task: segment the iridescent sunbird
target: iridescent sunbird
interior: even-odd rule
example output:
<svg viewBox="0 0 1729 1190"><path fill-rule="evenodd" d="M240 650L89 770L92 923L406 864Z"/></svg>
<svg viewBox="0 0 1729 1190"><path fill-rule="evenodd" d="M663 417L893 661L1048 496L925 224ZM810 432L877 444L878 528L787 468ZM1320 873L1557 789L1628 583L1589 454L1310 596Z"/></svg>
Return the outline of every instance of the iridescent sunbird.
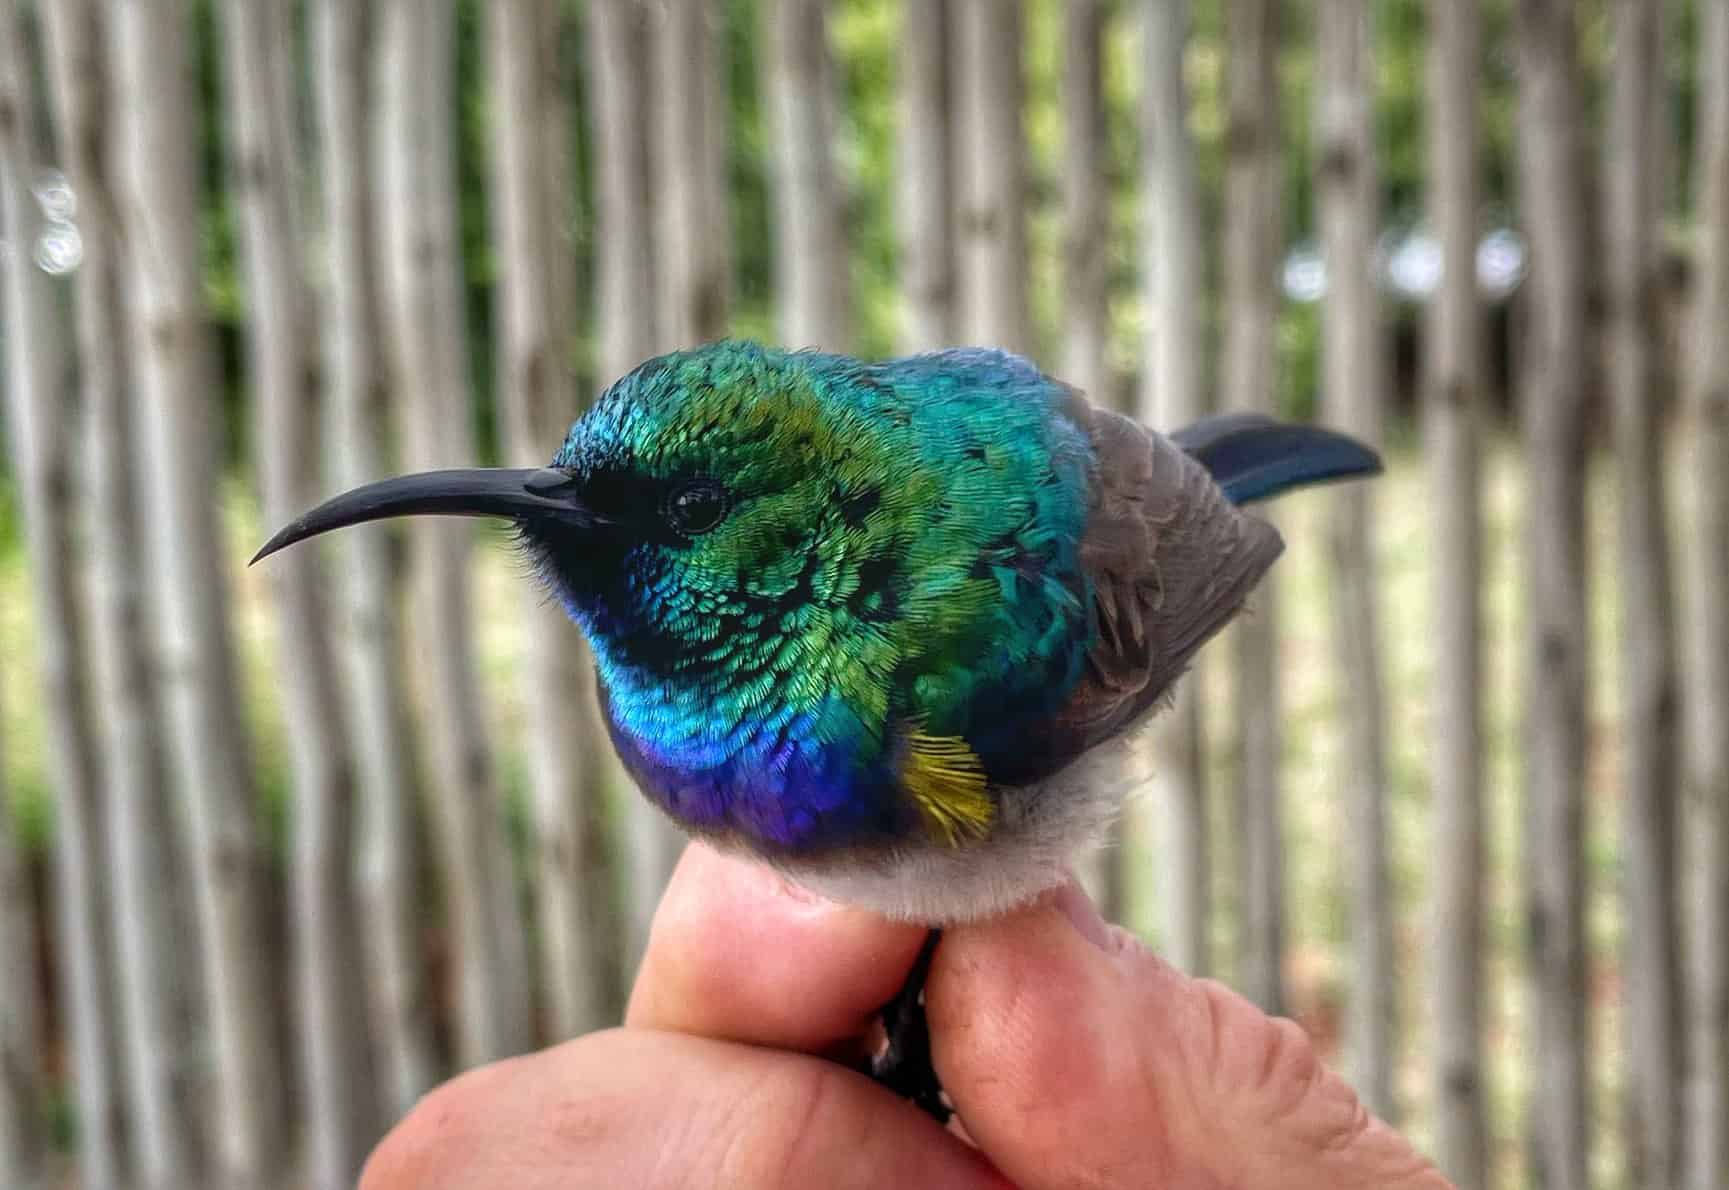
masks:
<svg viewBox="0 0 1729 1190"><path fill-rule="evenodd" d="M591 642L610 740L643 793L688 833L764 860L815 892L934 928L905 990L884 1010L887 1042L872 1064L878 1080L946 1119L918 997L940 927L1003 912L1063 882L1076 855L1098 842L1140 773L1130 740L1204 643L1234 616L1284 547L1277 529L1239 507L1303 485L1379 472L1376 453L1339 433L1247 415L1209 418L1167 437L1097 405L1020 357L988 349L949 350L881 362L729 341L655 358L619 380L575 423L547 468L446 470L383 480L336 497L279 531L253 560L332 528L418 513L507 519L539 575Z"/></svg>

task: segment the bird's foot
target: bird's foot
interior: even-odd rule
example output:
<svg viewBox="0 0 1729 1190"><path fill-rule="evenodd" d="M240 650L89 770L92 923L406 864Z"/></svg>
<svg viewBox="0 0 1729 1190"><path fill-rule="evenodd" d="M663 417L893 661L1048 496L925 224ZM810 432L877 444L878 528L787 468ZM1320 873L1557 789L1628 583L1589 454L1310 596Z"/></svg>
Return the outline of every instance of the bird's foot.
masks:
<svg viewBox="0 0 1729 1190"><path fill-rule="evenodd" d="M901 990L883 1007L881 1017L887 1041L881 1051L872 1058L870 1072L873 1079L898 1096L910 1100L941 1124L946 1124L952 1113L932 1064L931 1039L923 998L925 984L941 930L931 929Z"/></svg>

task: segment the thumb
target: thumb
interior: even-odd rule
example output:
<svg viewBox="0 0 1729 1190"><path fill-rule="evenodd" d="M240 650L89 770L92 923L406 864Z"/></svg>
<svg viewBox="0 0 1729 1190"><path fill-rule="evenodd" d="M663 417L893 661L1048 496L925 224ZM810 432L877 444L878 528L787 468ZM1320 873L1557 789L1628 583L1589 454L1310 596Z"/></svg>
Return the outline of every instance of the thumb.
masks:
<svg viewBox="0 0 1729 1190"><path fill-rule="evenodd" d="M1306 1035L1293 1021L1272 1018L1218 983L1185 977L1122 931L1106 925L1077 886L1071 885L1020 914L944 933L926 991L938 1072L969 1134L996 1165L1023 1190L1147 1186L1331 1187L1340 1190L1445 1190L1448 1184L1397 1132L1367 1113L1348 1085L1322 1064Z"/></svg>

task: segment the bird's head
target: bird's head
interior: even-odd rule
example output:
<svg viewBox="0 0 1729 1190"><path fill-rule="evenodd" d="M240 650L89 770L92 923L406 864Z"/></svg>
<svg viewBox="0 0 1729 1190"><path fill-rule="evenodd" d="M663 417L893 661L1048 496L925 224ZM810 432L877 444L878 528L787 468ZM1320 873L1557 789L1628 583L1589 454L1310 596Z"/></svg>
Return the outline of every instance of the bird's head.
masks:
<svg viewBox="0 0 1729 1190"><path fill-rule="evenodd" d="M700 673L700 658L717 651L745 660L754 644L788 639L840 641L838 618L870 618L892 609L892 559L913 538L938 498L939 483L913 449L910 420L893 415L891 393L872 387L863 366L731 343L654 360L619 381L571 431L552 464L582 502L584 519L518 517L522 539L574 616L605 644L616 644L613 660L669 675L675 667Z"/></svg>
<svg viewBox="0 0 1729 1190"><path fill-rule="evenodd" d="M922 461L895 393L873 382L866 365L835 357L790 354L743 343L725 343L651 360L617 382L572 429L547 468L439 471L384 480L338 496L284 528L259 551L258 558L319 533L380 518L430 514L500 518L510 522L556 595L595 640L604 677L629 672L714 686L764 666L763 646L802 652L830 646L850 650L859 668L858 698L871 699L872 650L886 645L873 623L894 615L902 554L941 500L941 477Z"/></svg>

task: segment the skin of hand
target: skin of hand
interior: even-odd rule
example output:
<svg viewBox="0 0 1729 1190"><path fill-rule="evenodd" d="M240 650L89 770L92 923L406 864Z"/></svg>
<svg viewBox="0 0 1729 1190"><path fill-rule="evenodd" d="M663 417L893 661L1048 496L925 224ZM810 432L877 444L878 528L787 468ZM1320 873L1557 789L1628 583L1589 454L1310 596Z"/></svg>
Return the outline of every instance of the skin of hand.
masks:
<svg viewBox="0 0 1729 1190"><path fill-rule="evenodd" d="M1450 1184L1395 1131L1369 1114L1292 1021L1271 1018L1219 983L1186 978L1099 914L1073 884L1011 917L944 932L926 988L936 1068L963 1122L951 1132L847 1066L864 1053L875 1015L910 970L925 931L810 897L756 864L689 847L659 910L623 1027L472 1071L430 1093L371 1155L360 1190L542 1190L605 1187L867 1190L915 1186L960 1190L1220 1189L1443 1190Z"/></svg>

